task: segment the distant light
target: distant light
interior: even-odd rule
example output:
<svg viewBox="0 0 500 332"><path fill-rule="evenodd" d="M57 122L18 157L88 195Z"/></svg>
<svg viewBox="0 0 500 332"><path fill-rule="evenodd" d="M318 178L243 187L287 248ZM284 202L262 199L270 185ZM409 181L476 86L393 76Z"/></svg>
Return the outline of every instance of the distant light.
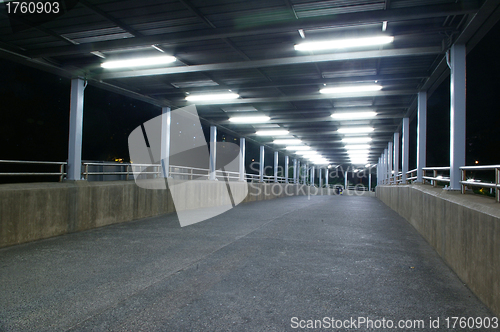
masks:
<svg viewBox="0 0 500 332"><path fill-rule="evenodd" d="M379 36L377 37L354 38L352 39L340 39L327 41L317 42L309 42L298 44L294 46L295 50L300 51L327 50L330 49L341 49L345 48L358 47L380 45L387 44L393 42L394 38L393 36Z"/></svg>
<svg viewBox="0 0 500 332"><path fill-rule="evenodd" d="M185 100L190 101L205 101L224 100L228 100L235 99L239 98L239 95L234 93L213 93L215 94L195 95L191 95L186 97Z"/></svg>
<svg viewBox="0 0 500 332"><path fill-rule="evenodd" d="M375 84L365 84L363 85L358 85L344 86L338 87L324 88L320 90L320 93L325 94L331 94L352 93L365 92L378 91L382 89L382 86Z"/></svg>
<svg viewBox="0 0 500 332"><path fill-rule="evenodd" d="M241 117L233 117L229 118L229 121L235 123L245 123L243 124L252 123L260 123L265 122L270 120L270 117L266 116L243 116Z"/></svg>
<svg viewBox="0 0 500 332"><path fill-rule="evenodd" d="M383 21L382 26L382 31L386 31L387 29L387 27L388 21Z"/></svg>
<svg viewBox="0 0 500 332"><path fill-rule="evenodd" d="M358 150L363 149L365 150L370 148L370 145L366 144L350 144L352 145L347 145L344 147L348 150Z"/></svg>
<svg viewBox="0 0 500 332"><path fill-rule="evenodd" d="M338 131L340 133L366 133L371 132L375 129L372 127L342 127L344 128L339 128Z"/></svg>
<svg viewBox="0 0 500 332"><path fill-rule="evenodd" d="M115 68L132 67L140 67L171 63L177 60L172 56L156 56L154 57L141 58L126 60L110 61L101 63L101 67L109 69Z"/></svg>
<svg viewBox="0 0 500 332"><path fill-rule="evenodd" d="M272 143L277 144L285 144L283 145L292 144L299 144L303 142L299 139L277 139L272 141L274 142Z"/></svg>
<svg viewBox="0 0 500 332"><path fill-rule="evenodd" d="M310 147L308 146L288 146L287 145L286 150L297 151L310 150Z"/></svg>
<svg viewBox="0 0 500 332"><path fill-rule="evenodd" d="M477 160L476 159L475 164L479 164L479 161Z"/></svg>
<svg viewBox="0 0 500 332"><path fill-rule="evenodd" d="M256 135L261 136L276 136L287 135L289 132L286 130L262 130L256 132Z"/></svg>
<svg viewBox="0 0 500 332"><path fill-rule="evenodd" d="M355 137L343 138L341 142L354 144L359 143L367 143L372 141L372 138L367 136L365 137Z"/></svg>
<svg viewBox="0 0 500 332"><path fill-rule="evenodd" d="M305 34L303 29L299 29L298 32L301 38L304 39L305 39Z"/></svg>
<svg viewBox="0 0 500 332"><path fill-rule="evenodd" d="M372 165L370 164L366 164L365 167L368 168Z"/></svg>
<svg viewBox="0 0 500 332"><path fill-rule="evenodd" d="M376 116L377 114L378 113L372 111L370 112L341 112L332 114L331 117L335 119L345 119L347 120L352 119L356 119L371 118Z"/></svg>

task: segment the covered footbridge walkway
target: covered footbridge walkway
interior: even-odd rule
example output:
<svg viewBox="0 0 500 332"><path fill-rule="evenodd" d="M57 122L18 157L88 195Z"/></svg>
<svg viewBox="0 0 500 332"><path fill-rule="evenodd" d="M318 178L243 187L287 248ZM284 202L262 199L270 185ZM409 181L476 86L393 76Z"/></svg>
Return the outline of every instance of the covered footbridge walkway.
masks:
<svg viewBox="0 0 500 332"><path fill-rule="evenodd" d="M180 227L175 214L153 217L29 243L0 250L0 331L284 331L303 330L312 323L322 331L330 330L329 324L354 320L356 325L349 330L361 331L389 330L374 328L380 324L405 324L399 331L459 331L458 324L455 329L447 328L446 317L495 317L490 310L477 298L408 222L376 198L366 195L318 196L296 196L264 201L244 203L214 218L186 227ZM348 330L344 328L330 328L336 331Z"/></svg>

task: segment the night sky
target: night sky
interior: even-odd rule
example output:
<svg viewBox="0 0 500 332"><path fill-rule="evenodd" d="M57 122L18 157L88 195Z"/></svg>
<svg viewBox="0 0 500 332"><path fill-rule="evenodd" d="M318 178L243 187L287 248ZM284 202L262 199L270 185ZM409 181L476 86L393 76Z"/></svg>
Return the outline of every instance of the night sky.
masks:
<svg viewBox="0 0 500 332"><path fill-rule="evenodd" d="M2 119L0 126L1 153L0 159L18 160L63 161L67 160L70 82L66 79L16 63L0 59L0 112ZM499 134L500 118L498 102L500 69L500 47L498 41L500 34L500 24L497 24L467 57L467 165L473 165L477 160L479 165L500 164L500 139ZM160 114L162 110L155 106L90 86L85 89L84 112L84 126L82 160L112 161L117 158L129 161L127 139L131 131L142 123ZM427 166L449 166L449 129L450 125L449 104L449 79L448 77L428 100ZM416 119L410 123L410 168L416 167ZM247 161L258 160L258 146L247 142ZM234 141L234 137L225 134L219 131L218 140ZM272 164L273 152L268 150L266 164ZM280 155L280 165L285 157Z"/></svg>

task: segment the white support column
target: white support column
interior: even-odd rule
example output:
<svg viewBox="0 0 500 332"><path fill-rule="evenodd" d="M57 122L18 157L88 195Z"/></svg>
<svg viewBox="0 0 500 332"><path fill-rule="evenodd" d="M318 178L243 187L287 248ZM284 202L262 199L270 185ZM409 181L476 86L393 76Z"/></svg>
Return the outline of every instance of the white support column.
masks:
<svg viewBox="0 0 500 332"><path fill-rule="evenodd" d="M315 167L313 164L311 167L310 179L310 183L313 187L315 183Z"/></svg>
<svg viewBox="0 0 500 332"><path fill-rule="evenodd" d="M461 190L460 182L461 176L460 167L465 166L466 156L466 49L465 45L460 44L451 46L451 67L450 92L451 96L450 109L451 116L450 131L450 190Z"/></svg>
<svg viewBox="0 0 500 332"><path fill-rule="evenodd" d="M347 190L348 182L347 176L348 174L347 170L345 171L344 172L344 189Z"/></svg>
<svg viewBox="0 0 500 332"><path fill-rule="evenodd" d="M409 118L403 118L402 129L402 183L406 185L407 179L407 173L409 170Z"/></svg>
<svg viewBox="0 0 500 332"><path fill-rule="evenodd" d="M319 181L319 186L321 189L322 185L322 180L323 182L322 173L322 169L320 166L319 169L318 175Z"/></svg>
<svg viewBox="0 0 500 332"><path fill-rule="evenodd" d="M278 151L275 151L274 154L274 183L277 183L278 181Z"/></svg>
<svg viewBox="0 0 500 332"><path fill-rule="evenodd" d="M397 133L394 133L394 140L393 145L394 153L393 162L394 168L395 184L397 184L397 177L399 173L399 146L400 146L399 142L399 138L400 138L399 132L395 132Z"/></svg>
<svg viewBox="0 0 500 332"><path fill-rule="evenodd" d="M325 169L325 184L328 188L328 184L329 170L327 166Z"/></svg>
<svg viewBox="0 0 500 332"><path fill-rule="evenodd" d="M240 146L239 165L239 181L245 182L245 158L246 142L245 138L240 138Z"/></svg>
<svg viewBox="0 0 500 332"><path fill-rule="evenodd" d="M264 182L264 164L265 148L264 146L260 146L260 156L259 173L259 182Z"/></svg>
<svg viewBox="0 0 500 332"><path fill-rule="evenodd" d="M289 156L285 156L285 164L284 169L285 183L286 183L290 182L288 181L289 171Z"/></svg>
<svg viewBox="0 0 500 332"><path fill-rule="evenodd" d="M70 110L70 117L68 154L67 177L68 180L82 180L81 171L82 143L83 125L83 112L84 90L84 82L81 78L71 79Z"/></svg>
<svg viewBox="0 0 500 332"><path fill-rule="evenodd" d="M210 160L209 165L210 169L209 170L209 180L215 181L216 179L216 146L217 130L216 126L211 126L210 129L210 154L209 156Z"/></svg>
<svg viewBox="0 0 500 332"><path fill-rule="evenodd" d="M368 180L368 189L371 193L371 186L372 176L371 171L372 173L372 167L369 167L368 169L369 173Z"/></svg>
<svg viewBox="0 0 500 332"><path fill-rule="evenodd" d="M293 183L296 184L297 184L297 180L298 168L297 170L298 165L298 161L295 157L293 160Z"/></svg>
<svg viewBox="0 0 500 332"><path fill-rule="evenodd" d="M161 129L161 162L163 174L164 179L170 176L169 172L169 168L170 162L169 163L170 151L171 124L171 111L170 107L162 107L162 113L161 122L162 120Z"/></svg>
<svg viewBox="0 0 500 332"><path fill-rule="evenodd" d="M389 173L389 154L388 149L387 147L384 151L384 159L385 173L384 177L385 183L388 183Z"/></svg>
<svg viewBox="0 0 500 332"><path fill-rule="evenodd" d="M390 142L388 144L388 173L389 183L391 183L391 180L393 173L392 174L393 168L393 144L394 143Z"/></svg>
<svg viewBox="0 0 500 332"><path fill-rule="evenodd" d="M417 129L417 182L423 183L423 168L426 167L426 127L427 119L426 121L427 109L427 95L426 91L420 91L418 94Z"/></svg>
<svg viewBox="0 0 500 332"><path fill-rule="evenodd" d="M377 185L380 184L380 180L381 176L380 178L381 162L381 157L379 157L377 163Z"/></svg>
<svg viewBox="0 0 500 332"><path fill-rule="evenodd" d="M304 183L305 185L309 176L309 165L306 161L305 168L304 179Z"/></svg>

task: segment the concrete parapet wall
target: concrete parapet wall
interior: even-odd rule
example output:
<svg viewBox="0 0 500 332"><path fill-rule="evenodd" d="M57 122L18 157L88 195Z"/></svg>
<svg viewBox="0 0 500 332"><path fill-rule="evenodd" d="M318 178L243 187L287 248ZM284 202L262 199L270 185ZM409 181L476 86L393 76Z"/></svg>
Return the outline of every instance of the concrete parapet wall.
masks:
<svg viewBox="0 0 500 332"><path fill-rule="evenodd" d="M161 189L147 189L139 187L132 181L116 181L98 182L76 181L77 182L54 183L10 184L0 185L0 248L68 233L86 230L107 225L175 212L176 208L182 210L196 209L207 207L180 203L175 207L169 190ZM230 182L234 197L248 193L242 202L257 201L297 195L324 195L333 194L333 190L314 188L303 185ZM221 195L222 192L227 192L226 183L222 181L182 181L188 184L177 191L175 195L185 195L186 201L194 196L209 197L208 204L215 206L231 204L226 195ZM165 180L149 180L152 188L165 188ZM206 205L207 200L198 200L202 203Z"/></svg>
<svg viewBox="0 0 500 332"><path fill-rule="evenodd" d="M411 223L416 229L435 249L462 280L496 315L500 317L500 206L492 199L470 195L462 195L458 192L452 192L423 185L405 185L403 186L377 186L376 193L379 199Z"/></svg>

